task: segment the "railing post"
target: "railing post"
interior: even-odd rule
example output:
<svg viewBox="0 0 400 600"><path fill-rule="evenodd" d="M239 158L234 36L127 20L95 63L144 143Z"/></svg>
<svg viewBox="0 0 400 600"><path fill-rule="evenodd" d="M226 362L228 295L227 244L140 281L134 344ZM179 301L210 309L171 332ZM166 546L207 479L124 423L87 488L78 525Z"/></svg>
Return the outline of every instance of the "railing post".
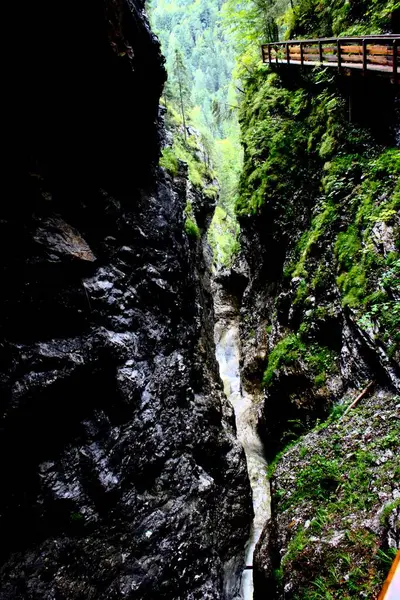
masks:
<svg viewBox="0 0 400 600"><path fill-rule="evenodd" d="M398 40L394 39L396 40L393 40L393 72L394 84L397 84L398 70L398 53L397 49L398 45Z"/></svg>
<svg viewBox="0 0 400 600"><path fill-rule="evenodd" d="M304 43L300 42L300 58L301 66L303 66L304 62L303 48L303 44Z"/></svg>
<svg viewBox="0 0 400 600"><path fill-rule="evenodd" d="M286 47L286 52L287 64L290 64L290 54L289 45L287 42Z"/></svg>
<svg viewBox="0 0 400 600"><path fill-rule="evenodd" d="M338 69L340 73L341 67L341 45L340 38L338 38L337 41L337 59Z"/></svg>
<svg viewBox="0 0 400 600"><path fill-rule="evenodd" d="M365 76L367 69L368 54L367 53L367 40L365 39L362 40L363 56L362 55L363 63L363 72Z"/></svg>
<svg viewBox="0 0 400 600"><path fill-rule="evenodd" d="M269 63L271 66L272 61L271 52L271 44L268 44L268 55Z"/></svg>
<svg viewBox="0 0 400 600"><path fill-rule="evenodd" d="M278 49L277 45L274 46L275 52L275 56L276 64L278 64Z"/></svg>
<svg viewBox="0 0 400 600"><path fill-rule="evenodd" d="M323 63L323 54L322 43L323 42L319 41L319 57L320 63Z"/></svg>

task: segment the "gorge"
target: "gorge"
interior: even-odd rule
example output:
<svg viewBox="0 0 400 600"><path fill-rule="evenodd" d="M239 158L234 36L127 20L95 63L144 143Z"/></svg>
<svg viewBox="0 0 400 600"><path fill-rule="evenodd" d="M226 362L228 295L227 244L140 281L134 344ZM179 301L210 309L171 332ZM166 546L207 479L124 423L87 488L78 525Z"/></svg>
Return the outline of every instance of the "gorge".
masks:
<svg viewBox="0 0 400 600"><path fill-rule="evenodd" d="M399 6L385 0L328 3L303 0L289 4L154 0L147 8L163 48L150 27L143 0L74 0L66 5L42 0L11 8L11 21L21 35L8 65L5 188L7 192L0 207L2 289L0 319L1 397L0 600L311 600L376 599L400 545L400 213L399 88L388 79L354 78L324 69L291 71L261 64L258 44L290 36L298 38L398 32Z"/></svg>

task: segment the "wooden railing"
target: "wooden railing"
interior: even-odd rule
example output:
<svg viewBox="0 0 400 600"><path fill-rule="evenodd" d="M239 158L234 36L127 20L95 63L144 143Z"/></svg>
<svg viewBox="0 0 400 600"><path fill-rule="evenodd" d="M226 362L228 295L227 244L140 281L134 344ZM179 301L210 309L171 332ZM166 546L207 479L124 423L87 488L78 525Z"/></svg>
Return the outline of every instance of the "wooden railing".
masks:
<svg viewBox="0 0 400 600"><path fill-rule="evenodd" d="M365 73L371 71L393 76L394 82L398 82L400 71L400 35L396 34L387 35L358 37L324 38L305 40L293 40L262 45L262 57L264 63L275 64L300 65L312 66L318 64L339 69L358 69Z"/></svg>
<svg viewBox="0 0 400 600"><path fill-rule="evenodd" d="M387 578L385 582L382 590L377 600L399 600L400 596L400 550L398 550L396 557L393 563Z"/></svg>

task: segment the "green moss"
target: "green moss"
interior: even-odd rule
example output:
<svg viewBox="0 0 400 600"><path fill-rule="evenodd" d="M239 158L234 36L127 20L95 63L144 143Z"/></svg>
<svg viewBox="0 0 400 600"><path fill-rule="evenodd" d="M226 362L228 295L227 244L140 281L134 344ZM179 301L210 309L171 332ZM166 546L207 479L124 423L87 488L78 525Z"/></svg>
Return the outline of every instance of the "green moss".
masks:
<svg viewBox="0 0 400 600"><path fill-rule="evenodd" d="M283 365L292 365L301 359L306 363L314 377L315 384L319 387L325 383L327 371L331 372L335 370L335 364L336 356L332 351L315 343L307 344L302 340L302 334L305 330L300 328L299 334L290 334L278 342L268 357L268 363L263 378L263 384L266 388L271 384L274 376Z"/></svg>
<svg viewBox="0 0 400 600"><path fill-rule="evenodd" d="M189 217L187 217L185 221L185 230L187 234L190 238L197 239L201 238L200 237L200 231L197 225L194 220L193 220Z"/></svg>
<svg viewBox="0 0 400 600"><path fill-rule="evenodd" d="M295 505L300 502L305 498L317 498L326 501L333 497L335 491L341 481L341 471L340 464L337 459L328 459L322 456L313 455L307 465L296 474L296 482L289 500L281 505L280 509L285 511L288 506Z"/></svg>
<svg viewBox="0 0 400 600"><path fill-rule="evenodd" d="M212 185L205 188L203 192L205 197L211 200L216 200L218 196L218 189L216 186Z"/></svg>
<svg viewBox="0 0 400 600"><path fill-rule="evenodd" d="M359 257L361 250L361 242L357 227L354 225L350 225L346 232L339 233L335 247L335 251L339 266L339 269L343 269L350 270Z"/></svg>
<svg viewBox="0 0 400 600"><path fill-rule="evenodd" d="M174 152L172 148L167 147L163 149L161 158L160 159L160 165L168 171L172 176L176 176L178 172L178 159Z"/></svg>
<svg viewBox="0 0 400 600"><path fill-rule="evenodd" d="M194 214L192 206L189 201L186 205L185 210L186 219L185 220L185 231L189 238L196 239L200 239L201 233L196 221Z"/></svg>
<svg viewBox="0 0 400 600"><path fill-rule="evenodd" d="M400 497L395 500L387 504L381 514L380 519L381 524L386 527L388 526L388 519L397 508L400 507ZM398 520L398 527L400 526L400 522Z"/></svg>
<svg viewBox="0 0 400 600"><path fill-rule="evenodd" d="M326 382L326 372L323 372L314 377L314 382L315 386L319 388L324 386Z"/></svg>
<svg viewBox="0 0 400 600"><path fill-rule="evenodd" d="M275 373L277 372L282 365L292 364L299 358L300 352L305 350L305 346L301 342L298 336L294 334L290 334L279 342L278 343L268 357L268 364L263 377L263 385L268 386L271 382Z"/></svg>
<svg viewBox="0 0 400 600"><path fill-rule="evenodd" d="M400 207L400 154L397 150L389 149L372 159L360 161L352 157L352 172L358 166L363 171L363 181L350 192L348 207L349 215L353 220L346 230L338 234L335 245L335 252L338 274L337 283L342 295L342 304L357 310L359 314L358 321L362 327L376 330L379 338L388 347L387 352L394 353L399 344L400 310L398 303L392 299L392 290L399 289L400 273L400 260L398 251L391 252L385 259L374 245L372 231L377 223L393 224ZM339 165L333 165L327 186L332 191L332 172L336 177L345 164L342 158Z"/></svg>

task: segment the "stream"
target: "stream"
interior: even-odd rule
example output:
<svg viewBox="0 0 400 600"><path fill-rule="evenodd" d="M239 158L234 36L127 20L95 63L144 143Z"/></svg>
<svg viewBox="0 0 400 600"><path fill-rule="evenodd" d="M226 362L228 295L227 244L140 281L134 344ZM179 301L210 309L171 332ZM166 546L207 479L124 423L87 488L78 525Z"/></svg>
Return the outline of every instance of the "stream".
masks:
<svg viewBox="0 0 400 600"><path fill-rule="evenodd" d="M253 557L255 546L270 515L270 487L266 475L267 465L264 455L263 446L256 429L256 423L255 408L252 396L246 393L241 387L239 365L240 353L238 320L234 319L220 320L216 322L215 329L216 357L218 362L225 393L234 408L238 438L244 449L246 457L248 473L252 491L254 518L249 539L245 549L245 566L253 566ZM253 600L253 572L251 568L243 571L241 586L241 595L244 600Z"/></svg>

